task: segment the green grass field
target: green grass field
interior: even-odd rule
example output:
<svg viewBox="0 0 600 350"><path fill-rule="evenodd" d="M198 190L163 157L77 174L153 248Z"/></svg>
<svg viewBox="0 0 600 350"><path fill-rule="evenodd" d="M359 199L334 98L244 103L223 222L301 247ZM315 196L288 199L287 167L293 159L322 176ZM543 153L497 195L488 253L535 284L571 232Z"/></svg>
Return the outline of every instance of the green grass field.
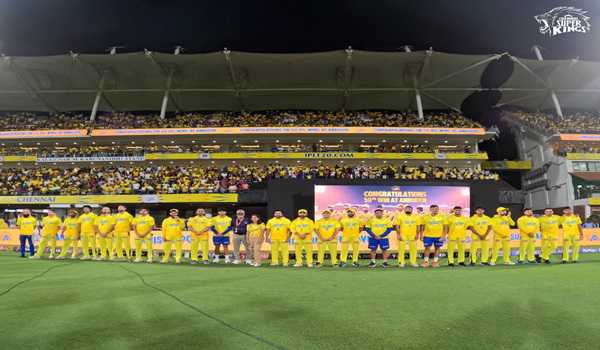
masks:
<svg viewBox="0 0 600 350"><path fill-rule="evenodd" d="M334 269L254 268L243 266L221 265L208 267L97 262L29 260L2 253L0 257L0 322L2 349L360 349L597 349L600 342L600 255L585 256L579 264L539 266L443 268L433 269Z"/></svg>

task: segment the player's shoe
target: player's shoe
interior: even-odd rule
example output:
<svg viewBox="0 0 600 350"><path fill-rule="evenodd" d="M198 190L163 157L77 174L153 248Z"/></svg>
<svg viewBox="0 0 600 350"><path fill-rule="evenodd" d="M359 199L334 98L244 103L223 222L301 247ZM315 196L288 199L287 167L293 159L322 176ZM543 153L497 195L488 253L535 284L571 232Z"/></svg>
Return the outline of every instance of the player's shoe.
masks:
<svg viewBox="0 0 600 350"><path fill-rule="evenodd" d="M577 263L578 261L577 260L573 260L572 263Z"/></svg>
<svg viewBox="0 0 600 350"><path fill-rule="evenodd" d="M213 263L219 263L219 256L215 256L213 260Z"/></svg>
<svg viewBox="0 0 600 350"><path fill-rule="evenodd" d="M154 262L153 259L149 259L148 258L147 263L152 264Z"/></svg>
<svg viewBox="0 0 600 350"><path fill-rule="evenodd" d="M55 258L54 254L50 254L48 257L48 259L54 259Z"/></svg>
<svg viewBox="0 0 600 350"><path fill-rule="evenodd" d="M403 263L399 263L398 266L400 268L404 268L407 266Z"/></svg>
<svg viewBox="0 0 600 350"><path fill-rule="evenodd" d="M227 264L231 263L231 261L229 257L230 256L225 256L225 258L224 262Z"/></svg>
<svg viewBox="0 0 600 350"><path fill-rule="evenodd" d="M469 263L469 266L473 267L478 265L477 264L477 263L473 261L472 261Z"/></svg>
<svg viewBox="0 0 600 350"><path fill-rule="evenodd" d="M360 266L357 262L353 262L352 265L352 267L357 268L361 267Z"/></svg>
<svg viewBox="0 0 600 350"><path fill-rule="evenodd" d="M36 259L40 259L40 256L34 255L32 256L30 256L29 259L31 259L35 260Z"/></svg>
<svg viewBox="0 0 600 350"><path fill-rule="evenodd" d="M343 268L347 267L348 266L346 262L342 262L339 266Z"/></svg>
<svg viewBox="0 0 600 350"><path fill-rule="evenodd" d="M181 260L180 259L176 259L175 262L175 264L180 264L181 262Z"/></svg>
<svg viewBox="0 0 600 350"><path fill-rule="evenodd" d="M561 264L568 264L568 261L566 260L562 260Z"/></svg>
<svg viewBox="0 0 600 350"><path fill-rule="evenodd" d="M198 261L196 260L191 260L190 263L192 265L197 265L198 263Z"/></svg>
<svg viewBox="0 0 600 350"><path fill-rule="evenodd" d="M302 266L304 265L300 264L297 263L293 265L294 267L299 268L304 267Z"/></svg>
<svg viewBox="0 0 600 350"><path fill-rule="evenodd" d="M486 265L493 266L497 265L496 264L495 262L490 262Z"/></svg>
<svg viewBox="0 0 600 350"><path fill-rule="evenodd" d="M542 261L546 264L551 264L551 261L549 259L545 259Z"/></svg>
<svg viewBox="0 0 600 350"><path fill-rule="evenodd" d="M251 266L254 265L253 261L249 259L246 259L245 261L245 265L246 264Z"/></svg>
<svg viewBox="0 0 600 350"><path fill-rule="evenodd" d="M511 266L515 265L515 263L511 261L507 262L502 263L507 266Z"/></svg>
<svg viewBox="0 0 600 350"><path fill-rule="evenodd" d="M524 261L523 260L519 260L518 259L517 264L522 265L520 264L524 264Z"/></svg>
<svg viewBox="0 0 600 350"><path fill-rule="evenodd" d="M435 268L441 267L440 266L439 262L435 261L433 261L431 266Z"/></svg>
<svg viewBox="0 0 600 350"><path fill-rule="evenodd" d="M457 265L464 267L466 266L465 262L459 262L459 264Z"/></svg>
<svg viewBox="0 0 600 350"><path fill-rule="evenodd" d="M140 263L143 261L139 258L137 258L132 262L136 263Z"/></svg>
<svg viewBox="0 0 600 350"><path fill-rule="evenodd" d="M234 259L232 263L232 264L237 265L241 263L242 262L238 259Z"/></svg>
<svg viewBox="0 0 600 350"><path fill-rule="evenodd" d="M316 269L317 268L321 268L322 266L322 264L318 262L315 264Z"/></svg>
<svg viewBox="0 0 600 350"><path fill-rule="evenodd" d="M375 268L377 267L377 263L372 261L371 261L368 266L370 268Z"/></svg>
<svg viewBox="0 0 600 350"><path fill-rule="evenodd" d="M426 268L430 266L429 261L424 261L421 265L421 267Z"/></svg>
<svg viewBox="0 0 600 350"><path fill-rule="evenodd" d="M209 260L204 260L203 259L202 264L207 265L211 264L210 263Z"/></svg>
<svg viewBox="0 0 600 350"><path fill-rule="evenodd" d="M313 264L309 264L307 263L306 267L309 268L313 268L314 267Z"/></svg>
<svg viewBox="0 0 600 350"><path fill-rule="evenodd" d="M62 256L60 255L55 258L57 260L64 260L65 258L65 256Z"/></svg>
<svg viewBox="0 0 600 350"><path fill-rule="evenodd" d="M261 264L257 263L253 263L252 266L257 267L261 267Z"/></svg>
<svg viewBox="0 0 600 350"><path fill-rule="evenodd" d="M481 262L482 265L487 266L494 266L490 263L492 262Z"/></svg>
<svg viewBox="0 0 600 350"><path fill-rule="evenodd" d="M382 265L383 268L388 268L389 266L388 262L383 262Z"/></svg>
<svg viewBox="0 0 600 350"><path fill-rule="evenodd" d="M70 259L77 259L77 255L72 255L71 254Z"/></svg>
<svg viewBox="0 0 600 350"><path fill-rule="evenodd" d="M415 263L416 264L411 264L410 266L414 268L418 268L419 266L419 265Z"/></svg>
<svg viewBox="0 0 600 350"><path fill-rule="evenodd" d="M449 268L450 267L454 267L455 266L454 263L448 263Z"/></svg>

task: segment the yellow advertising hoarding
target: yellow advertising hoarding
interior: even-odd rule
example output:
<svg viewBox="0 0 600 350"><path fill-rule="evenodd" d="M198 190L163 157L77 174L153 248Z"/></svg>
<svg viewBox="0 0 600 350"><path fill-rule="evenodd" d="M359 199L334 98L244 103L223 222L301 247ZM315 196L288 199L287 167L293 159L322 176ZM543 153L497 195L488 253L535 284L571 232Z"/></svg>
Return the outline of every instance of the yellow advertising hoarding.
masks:
<svg viewBox="0 0 600 350"><path fill-rule="evenodd" d="M142 195L90 195L72 196L64 195L54 196L50 195L44 196L0 196L0 204L20 204L24 205L45 204L106 204L159 203L234 203L238 202L238 194L226 194L203 193L199 194L164 194Z"/></svg>
<svg viewBox="0 0 600 350"><path fill-rule="evenodd" d="M373 153L351 152L233 152L231 153L150 153L145 154L145 160L208 160L251 159L356 159L367 160L371 159L394 160L408 160L412 159L423 160L488 160L487 153L483 152L479 153Z"/></svg>
<svg viewBox="0 0 600 350"><path fill-rule="evenodd" d="M11 139L34 138L67 138L86 137L88 134L88 130L82 129L76 129L72 130L28 130L6 131L0 131L0 139Z"/></svg>
<svg viewBox="0 0 600 350"><path fill-rule="evenodd" d="M600 160L600 153L567 153L567 157L566 155L567 160Z"/></svg>

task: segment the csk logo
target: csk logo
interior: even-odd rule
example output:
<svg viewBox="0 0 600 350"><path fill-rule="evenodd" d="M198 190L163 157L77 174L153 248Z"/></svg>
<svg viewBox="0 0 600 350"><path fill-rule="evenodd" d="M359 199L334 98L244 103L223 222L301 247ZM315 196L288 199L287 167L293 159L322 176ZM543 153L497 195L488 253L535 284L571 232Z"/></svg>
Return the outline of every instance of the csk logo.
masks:
<svg viewBox="0 0 600 350"><path fill-rule="evenodd" d="M547 34L551 37L567 33L588 33L591 29L590 17L585 15L588 11L568 6L560 6L562 7L557 7L543 14L534 17L536 21L540 24L539 32L542 34Z"/></svg>

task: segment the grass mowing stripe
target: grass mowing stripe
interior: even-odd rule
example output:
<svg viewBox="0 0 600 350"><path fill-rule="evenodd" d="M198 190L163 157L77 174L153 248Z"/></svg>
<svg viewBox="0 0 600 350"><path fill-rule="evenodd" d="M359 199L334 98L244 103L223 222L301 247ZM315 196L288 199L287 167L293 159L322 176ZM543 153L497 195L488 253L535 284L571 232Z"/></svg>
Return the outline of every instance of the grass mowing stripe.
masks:
<svg viewBox="0 0 600 350"><path fill-rule="evenodd" d="M20 281L12 285L8 288L0 293L0 297L5 295L9 293L11 291L19 286L31 281L32 281L43 276L47 273L54 269L61 267L64 267L76 263L74 262L70 262L68 263L59 265L55 265L50 267L37 275L35 275L29 278Z"/></svg>
<svg viewBox="0 0 600 350"><path fill-rule="evenodd" d="M271 347L275 349L284 350L288 349L282 345L277 344L262 337L244 330L236 327L219 318L208 313L193 305L188 303L174 295L160 288L155 286L148 283L141 274L126 267L122 265L118 265L123 269L137 276L143 284L147 287L155 290L171 298L179 303L204 316L234 331L242 334L254 339L259 342Z"/></svg>

